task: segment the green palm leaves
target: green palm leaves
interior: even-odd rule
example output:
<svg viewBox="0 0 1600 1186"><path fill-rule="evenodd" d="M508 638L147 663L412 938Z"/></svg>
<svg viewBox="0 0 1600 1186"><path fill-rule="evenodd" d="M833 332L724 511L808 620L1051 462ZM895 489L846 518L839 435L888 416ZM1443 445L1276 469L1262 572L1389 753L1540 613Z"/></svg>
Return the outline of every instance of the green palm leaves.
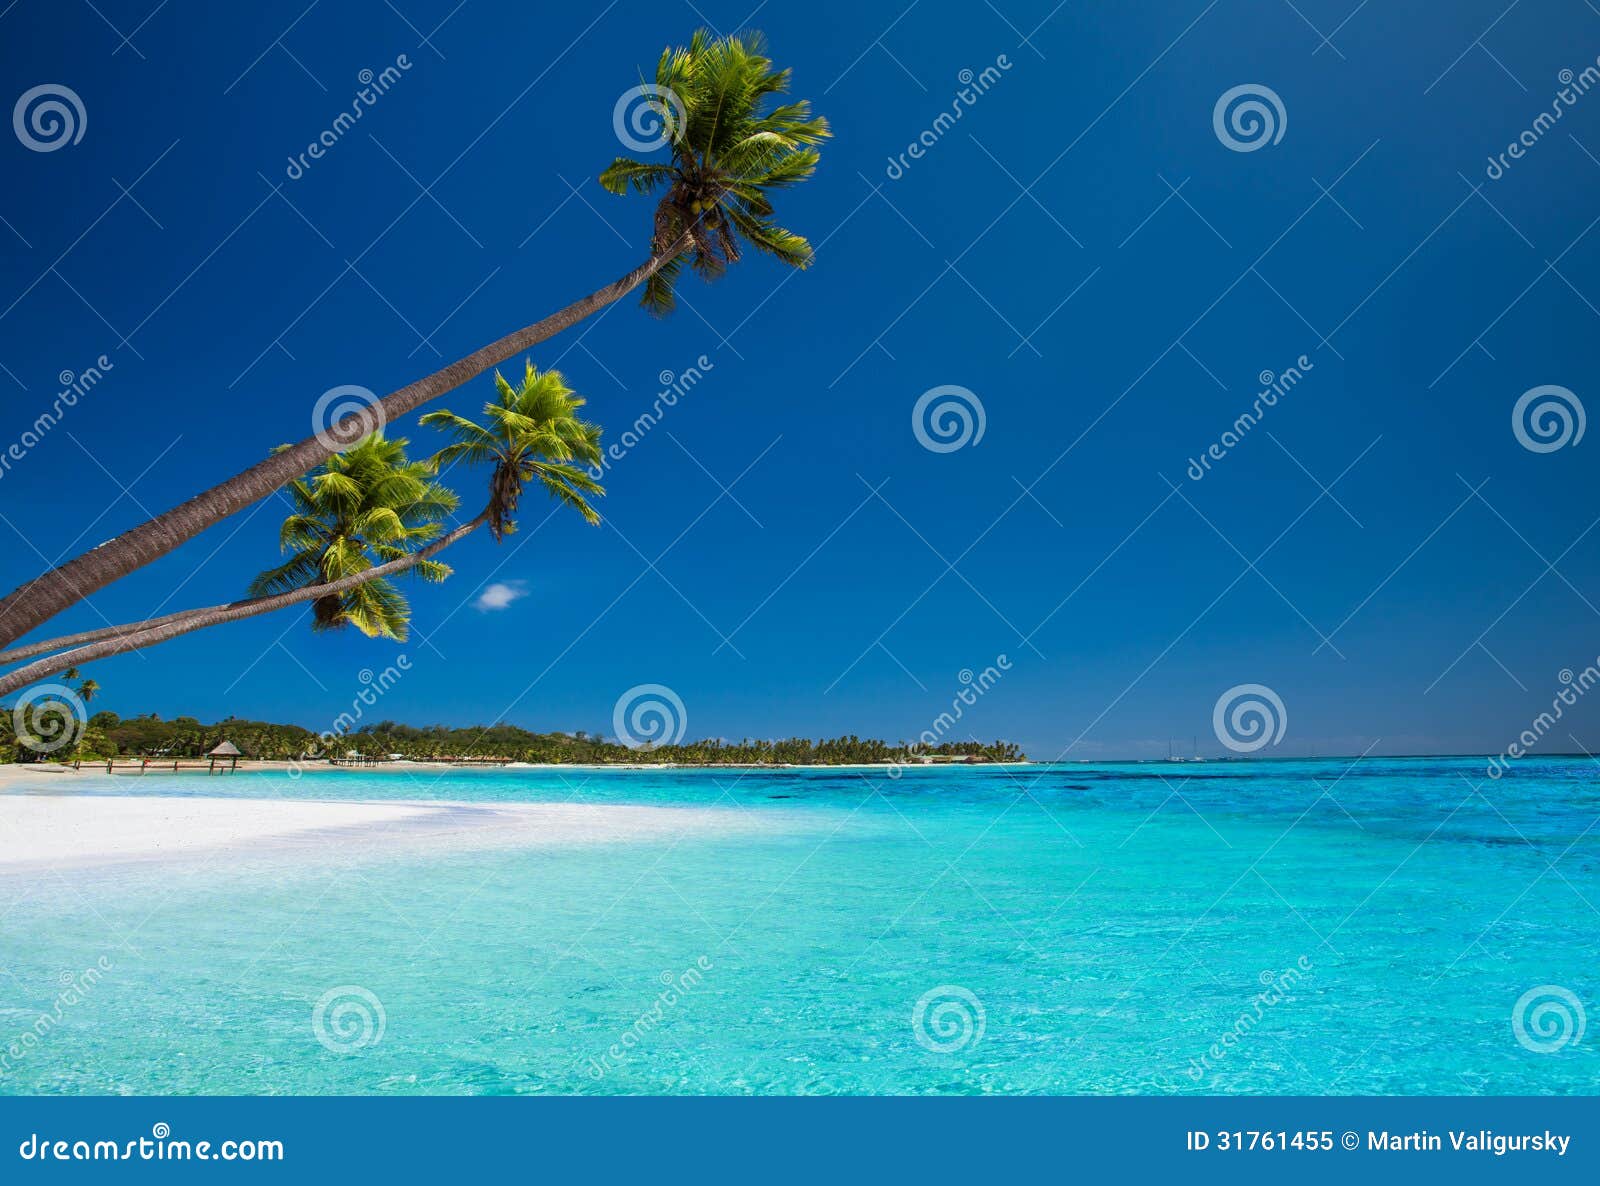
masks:
<svg viewBox="0 0 1600 1186"><path fill-rule="evenodd" d="M741 240L795 268L808 266L813 253L807 239L776 224L769 191L791 186L812 176L820 155L815 145L830 135L826 119L812 116L807 101L777 102L788 90L791 71L774 69L760 34L751 32L719 38L699 29L686 47L667 48L658 65L653 90L666 110L671 146L671 161L651 163L620 156L600 174L600 183L613 194L665 192L655 210L652 253L673 255L645 284L642 305L661 316L675 307L674 286L685 262L706 279L715 278L742 255Z"/></svg>
<svg viewBox="0 0 1600 1186"><path fill-rule="evenodd" d="M496 540L515 530L515 515L524 486L533 482L593 525L600 517L590 501L605 490L586 468L601 464L600 427L577 417L585 401L566 386L559 371L536 372L530 361L518 388L496 373L496 399L485 404L482 424L443 409L424 416L421 423L441 428L453 440L428 461L408 460L405 440L388 440L380 433L368 437L285 489L294 507L280 529L280 547L289 559L253 579L249 593L258 598L343 580L403 559L405 571L429 581L443 581L452 569L417 552L435 553L487 521ZM408 633L410 607L387 575L376 575L312 600L314 630L354 626L369 636L404 640ZM458 507L458 497L436 480L442 465L457 462L491 465L488 505L476 519L442 537L443 523Z"/></svg>
<svg viewBox="0 0 1600 1186"><path fill-rule="evenodd" d="M491 532L497 540L515 529L514 517L524 485L536 481L556 500L578 511L589 524L599 523L600 516L587 498L604 495L604 489L583 466L597 466L601 463L600 428L577 417L586 401L566 386L560 371L538 372L528 361L522 385L514 389L497 371L495 378L497 398L485 404L483 425L444 409L426 414L420 423L437 427L456 439L437 454L437 463L491 464L489 516Z"/></svg>
<svg viewBox="0 0 1600 1186"><path fill-rule="evenodd" d="M289 558L278 566L258 575L250 585L251 596L264 596L351 576L383 563L402 558L441 533L443 521L458 507L458 497L434 480L435 463L408 460L405 440L389 440L376 433L330 459L323 467L285 487L294 510L280 528L280 548ZM408 633L409 605L394 584L384 577L375 577L343 592L313 600L313 629L323 630L352 625L368 636L404 640ZM427 581L441 581L452 571L445 564L421 559L409 571Z"/></svg>

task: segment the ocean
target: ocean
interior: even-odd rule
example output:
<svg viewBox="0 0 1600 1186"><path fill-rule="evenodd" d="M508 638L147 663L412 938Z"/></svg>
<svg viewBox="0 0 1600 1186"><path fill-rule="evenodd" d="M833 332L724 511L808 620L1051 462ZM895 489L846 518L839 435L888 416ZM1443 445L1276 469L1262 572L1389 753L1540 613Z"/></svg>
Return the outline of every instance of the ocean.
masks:
<svg viewBox="0 0 1600 1186"><path fill-rule="evenodd" d="M422 769L74 779L91 793L676 805L721 809L739 829L692 829L669 839L472 850L385 845L356 830L312 848L274 845L190 859L0 874L0 1092L64 1094L747 1094L1528 1094L1600 1092L1600 1042L1583 1030L1600 1001L1600 773L1589 758L1524 760L1495 780L1480 757L948 768L765 770Z"/></svg>

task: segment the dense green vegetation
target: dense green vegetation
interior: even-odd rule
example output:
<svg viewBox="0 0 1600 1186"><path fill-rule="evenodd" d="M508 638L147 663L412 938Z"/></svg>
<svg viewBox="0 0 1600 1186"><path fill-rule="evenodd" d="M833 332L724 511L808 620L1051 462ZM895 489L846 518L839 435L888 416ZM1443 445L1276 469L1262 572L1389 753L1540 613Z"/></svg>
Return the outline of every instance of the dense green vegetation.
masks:
<svg viewBox="0 0 1600 1186"><path fill-rule="evenodd" d="M85 758L130 757L198 758L222 739L231 740L248 758L290 760L312 755L342 757L351 752L378 759L396 753L412 759L471 758L534 762L617 764L657 761L691 764L822 764L868 762L917 762L925 755L959 759L969 756L985 761L1021 760L1020 748L1008 742L954 741L912 752L911 745L850 736L831 739L710 740L636 750L587 732L538 734L509 724L458 728L441 725L418 727L384 721L353 731L327 747L314 731L299 726L230 718L209 725L187 715L165 720L154 714L124 719L108 711L91 716L78 742L44 756L46 760L63 761ZM0 713L0 757L7 761L32 760L38 755L17 750L10 712Z"/></svg>

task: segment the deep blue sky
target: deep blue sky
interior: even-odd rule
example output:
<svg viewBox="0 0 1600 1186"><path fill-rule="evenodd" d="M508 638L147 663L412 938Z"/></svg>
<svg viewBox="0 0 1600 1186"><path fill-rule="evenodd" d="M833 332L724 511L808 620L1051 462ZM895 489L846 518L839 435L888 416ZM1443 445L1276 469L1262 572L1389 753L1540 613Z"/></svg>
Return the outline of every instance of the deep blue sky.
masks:
<svg viewBox="0 0 1600 1186"><path fill-rule="evenodd" d="M958 673L1010 656L1013 667L960 730L1015 738L1037 757L1164 753L1168 736L1213 752L1212 705L1232 684L1269 684L1290 712L1282 753L1501 749L1600 648L1600 502L1589 479L1597 439L1536 455L1513 437L1510 409L1527 388L1558 383L1594 404L1600 294L1600 93L1585 96L1499 181L1484 168L1600 51L1600 14L1580 0L1365 4L1350 0L1082 3L763 4L528 5L454 0L219 6L181 0L16 1L0 17L5 104L40 82L70 85L89 113L81 143L42 154L0 135L1 438L12 442L56 396L58 374L110 356L107 380L0 480L0 577L7 588L305 434L316 396L341 383L388 391L622 273L644 255L649 203L605 195L593 177L620 150L611 125L616 97L699 24L759 28L837 133L813 182L781 198L781 218L820 246L804 275L755 258L712 287L689 281L679 313L657 323L630 302L537 351L536 364L560 366L613 436L654 401L659 376L708 355L715 369L609 477L608 525L594 530L530 501L519 536L458 546L450 583L412 589L417 632L406 646L313 634L295 612L204 633L93 667L110 709L326 722L401 649L414 666L380 711L399 719L609 731L614 701L630 685L661 682L678 691L693 735L918 734L959 689ZM229 521L58 620L63 631L233 598L275 555L279 505ZM944 455L921 448L910 428L916 398L943 383L977 392L988 418L982 442ZM1242 82L1271 86L1288 112L1280 143L1229 152L1211 127L1216 98ZM1306 354L1315 370L1202 482L1183 471L1255 398L1258 377ZM352 100L359 73L404 52L415 66L303 179L284 168ZM959 76L1006 55L1013 67L899 180L884 166L953 102ZM471 605L488 582L521 583L528 595L493 613ZM1600 703L1572 711L1570 732L1600 742ZM486 378L441 401L466 412L487 398ZM480 500L479 477L456 474L465 506Z"/></svg>

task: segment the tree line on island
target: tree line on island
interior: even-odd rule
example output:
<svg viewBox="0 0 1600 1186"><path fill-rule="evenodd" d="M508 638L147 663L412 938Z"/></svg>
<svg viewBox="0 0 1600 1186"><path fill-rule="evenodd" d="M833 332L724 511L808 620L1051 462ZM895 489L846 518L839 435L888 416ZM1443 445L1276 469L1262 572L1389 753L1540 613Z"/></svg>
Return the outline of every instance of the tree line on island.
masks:
<svg viewBox="0 0 1600 1186"><path fill-rule="evenodd" d="M93 714L75 743L47 756L56 762L146 759L165 761L200 758L221 741L231 741L249 759L314 763L358 757L382 761L394 755L413 761L509 761L534 763L623 764L666 762L690 765L817 765L867 763L917 764L925 760L997 762L1025 760L1021 749L1011 742L947 741L934 746L847 736L828 739L716 739L634 748L586 731L537 733L509 724L467 727L439 725L419 727L384 720L349 732L332 742L305 727L233 718L207 724L187 715L165 720L155 714L124 718L108 710ZM30 761L41 756L15 739L9 713L0 719L0 759Z"/></svg>

